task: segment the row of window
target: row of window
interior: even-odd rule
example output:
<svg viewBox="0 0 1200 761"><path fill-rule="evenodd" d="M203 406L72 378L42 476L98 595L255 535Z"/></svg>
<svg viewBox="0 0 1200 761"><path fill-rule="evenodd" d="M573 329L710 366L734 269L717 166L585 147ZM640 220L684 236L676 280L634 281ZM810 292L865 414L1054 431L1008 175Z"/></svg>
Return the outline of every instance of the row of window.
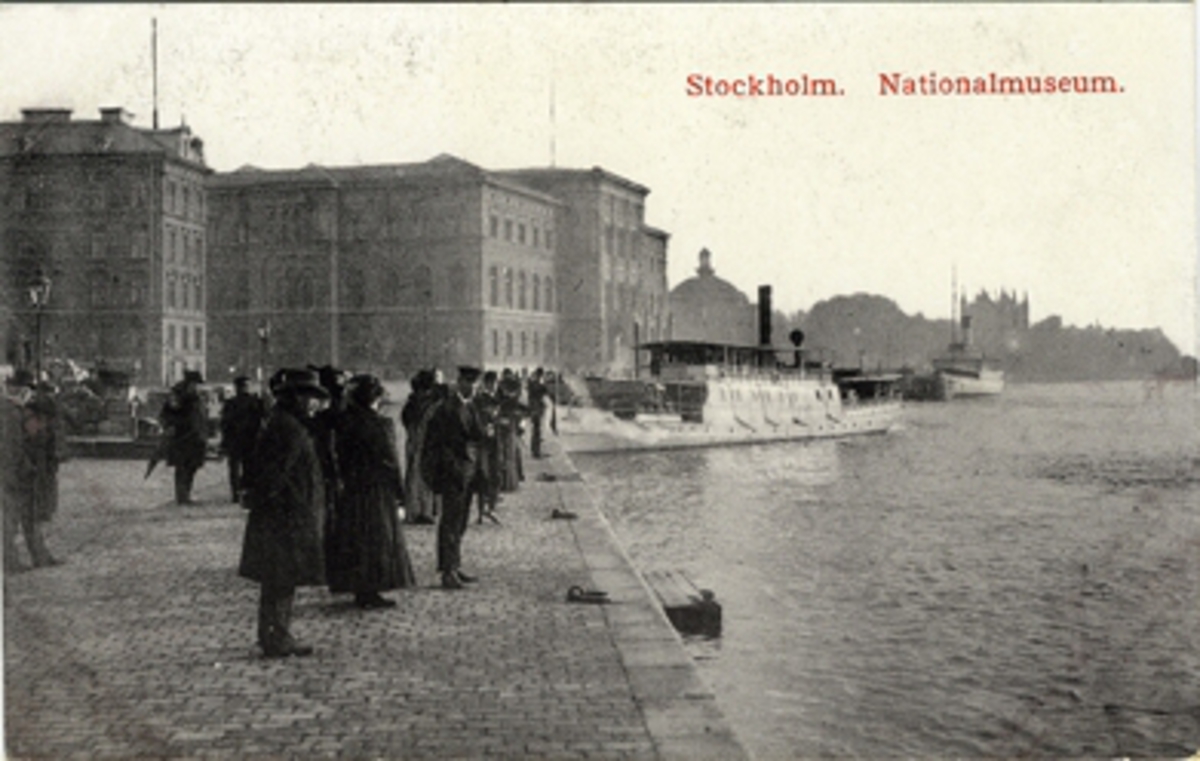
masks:
<svg viewBox="0 0 1200 761"><path fill-rule="evenodd" d="M146 207L148 199L147 187L141 183L121 184L92 182L79 186L72 183L67 187L57 188L49 181L41 177L33 177L28 180L23 192L18 194L16 200L20 208L27 210L41 210L61 208L100 211L130 208L141 209Z"/></svg>
<svg viewBox="0 0 1200 761"><path fill-rule="evenodd" d="M191 266L200 266L204 260L204 240L201 232L166 224L166 239L164 243L164 259L169 263L179 262Z"/></svg>
<svg viewBox="0 0 1200 761"><path fill-rule="evenodd" d="M543 230L536 225L518 221L508 218L502 220L495 214L489 216L489 237L499 239L503 229L503 239L508 242L514 242L521 245L529 245L535 248L544 248L552 251L554 247L554 232L550 229Z"/></svg>
<svg viewBox="0 0 1200 761"><path fill-rule="evenodd" d="M203 326L192 326L182 325L178 326L178 333L176 324L168 323L165 344L165 348L169 351L179 350L203 353L204 349L203 338ZM176 344L178 336L178 347Z"/></svg>
<svg viewBox="0 0 1200 761"><path fill-rule="evenodd" d="M496 358L509 358L516 357L553 360L554 356L553 347L550 334L543 337L537 332L520 331L519 335L514 335L513 331L504 331L502 343L499 329L493 329L491 337L491 357ZM516 352L519 346L519 354Z"/></svg>
<svg viewBox="0 0 1200 761"><path fill-rule="evenodd" d="M497 307L501 306L525 310L554 312L554 294L552 277L547 276L543 279L540 275L535 273L530 279L524 270L515 272L512 268L505 267L502 272L498 266L493 265L489 269L489 306ZM503 283L503 302L501 302L501 283Z"/></svg>
<svg viewBox="0 0 1200 761"><path fill-rule="evenodd" d="M166 293L166 307L170 309L180 308L184 310L201 310L203 306L203 291L202 276L185 274L178 276L172 273L167 276Z"/></svg>
<svg viewBox="0 0 1200 761"><path fill-rule="evenodd" d="M190 183L168 179L164 196L164 212L188 219L201 220L205 219L205 198L203 189L198 185L193 187Z"/></svg>
<svg viewBox="0 0 1200 761"><path fill-rule="evenodd" d="M657 313L664 305L664 297L655 293L643 295L640 287L627 285L623 283L614 284L610 282L605 284L604 289L606 310L610 313L636 311L644 305L648 307L651 313Z"/></svg>
<svg viewBox="0 0 1200 761"><path fill-rule="evenodd" d="M91 234L88 249L89 254L92 259L115 259L127 257L134 259L146 259L149 252L149 235L144 231L136 231L128 235L116 232L96 232Z"/></svg>
<svg viewBox="0 0 1200 761"><path fill-rule="evenodd" d="M90 276L89 283L89 303L91 307L102 308L140 307L146 303L147 290L145 283L135 282L123 282L117 277L111 277L105 273L95 273Z"/></svg>

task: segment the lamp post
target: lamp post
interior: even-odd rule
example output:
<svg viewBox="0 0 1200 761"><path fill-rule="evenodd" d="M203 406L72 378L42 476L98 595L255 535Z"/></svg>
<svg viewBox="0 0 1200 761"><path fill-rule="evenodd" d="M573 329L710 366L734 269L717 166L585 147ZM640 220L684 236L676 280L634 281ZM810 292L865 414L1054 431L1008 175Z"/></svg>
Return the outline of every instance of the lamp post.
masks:
<svg viewBox="0 0 1200 761"><path fill-rule="evenodd" d="M35 360L36 373L35 378L38 383L42 378L43 345L42 334L42 315L50 296L52 282L50 278L39 272L35 278L28 287L28 294L31 305L35 312L35 333L36 337Z"/></svg>
<svg viewBox="0 0 1200 761"><path fill-rule="evenodd" d="M257 334L260 344L260 352L259 365L257 371L257 379L260 385L264 382L264 368L265 368L271 331L271 326L269 320L256 329Z"/></svg>

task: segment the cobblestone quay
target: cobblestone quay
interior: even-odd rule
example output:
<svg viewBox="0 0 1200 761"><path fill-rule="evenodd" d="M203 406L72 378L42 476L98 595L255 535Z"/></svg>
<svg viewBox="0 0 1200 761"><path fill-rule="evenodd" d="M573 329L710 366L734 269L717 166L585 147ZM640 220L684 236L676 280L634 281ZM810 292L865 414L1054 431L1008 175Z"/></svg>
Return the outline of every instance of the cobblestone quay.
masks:
<svg viewBox="0 0 1200 761"><path fill-rule="evenodd" d="M559 452L545 460L528 462L526 483L499 506L502 525L472 523L464 542L464 566L482 580L464 590L443 591L434 572L435 529L428 526L407 526L407 540L418 574L418 588L388 593L400 603L392 610L364 611L323 589L303 589L298 593L294 632L317 649L310 659L264 660L255 647L257 586L236 576L245 513L227 500L224 463L209 463L198 475L195 508L172 505L171 471L163 467L143 481L145 462L74 459L62 466L60 511L48 533L51 549L66 565L8 576L4 579L5 739L10 758L276 757L477 758L745 758L745 754L673 631L618 545L591 494ZM567 604L566 592L574 584L608 591L610 605ZM549 519L554 508L576 512L578 521Z"/></svg>

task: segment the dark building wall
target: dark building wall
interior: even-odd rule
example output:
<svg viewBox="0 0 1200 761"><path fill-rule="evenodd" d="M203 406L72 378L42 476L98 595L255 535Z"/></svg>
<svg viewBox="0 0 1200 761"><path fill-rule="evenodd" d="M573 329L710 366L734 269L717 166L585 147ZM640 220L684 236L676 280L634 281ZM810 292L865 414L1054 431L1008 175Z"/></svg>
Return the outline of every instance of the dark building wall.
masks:
<svg viewBox="0 0 1200 761"><path fill-rule="evenodd" d="M391 167L319 168L280 172L243 171L217 177L212 184L217 241L214 253L231 293L214 312L223 330L213 347L232 372L256 367L265 353L268 367L327 363L391 376L434 365L449 369L463 362L491 366L534 366L543 362L555 319L543 306L547 284L557 300L554 247L546 244L546 231L554 228L556 202L540 194L492 181L483 170L447 157L422 164ZM491 304L493 267L499 288L511 277L514 301ZM493 353L493 333L515 336L513 353ZM263 346L255 329L270 320L270 342ZM540 291L535 309L531 290L535 277ZM525 307L519 303L522 276L526 285ZM287 234L285 223L302 232Z"/></svg>
<svg viewBox="0 0 1200 761"><path fill-rule="evenodd" d="M18 365L33 361L36 323L24 289L39 271L52 279L51 297L42 319L44 365L67 359L81 366L125 370L140 384L166 383L181 375L183 367L205 369L204 272L205 244L204 167L202 146L186 127L160 132L135 128L121 109L104 109L100 120L71 120L69 110L25 111L23 121L0 123L0 257L5 267L5 302L9 308L5 341L6 360ZM170 230L187 243L186 260L168 261ZM167 283L188 287L186 307L179 292L173 307L168 302ZM170 188L189 196L187 205L166 194ZM171 334L177 339L174 348L165 343Z"/></svg>

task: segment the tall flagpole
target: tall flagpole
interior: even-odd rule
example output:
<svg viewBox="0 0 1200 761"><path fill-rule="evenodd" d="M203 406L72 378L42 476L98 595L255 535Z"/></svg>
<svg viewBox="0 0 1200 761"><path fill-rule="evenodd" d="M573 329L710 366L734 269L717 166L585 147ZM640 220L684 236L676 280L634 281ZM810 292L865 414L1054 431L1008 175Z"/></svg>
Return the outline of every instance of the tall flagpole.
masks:
<svg viewBox="0 0 1200 761"><path fill-rule="evenodd" d="M152 123L154 131L159 129L158 94L157 48L157 18L152 18L152 68L153 90L153 108Z"/></svg>

